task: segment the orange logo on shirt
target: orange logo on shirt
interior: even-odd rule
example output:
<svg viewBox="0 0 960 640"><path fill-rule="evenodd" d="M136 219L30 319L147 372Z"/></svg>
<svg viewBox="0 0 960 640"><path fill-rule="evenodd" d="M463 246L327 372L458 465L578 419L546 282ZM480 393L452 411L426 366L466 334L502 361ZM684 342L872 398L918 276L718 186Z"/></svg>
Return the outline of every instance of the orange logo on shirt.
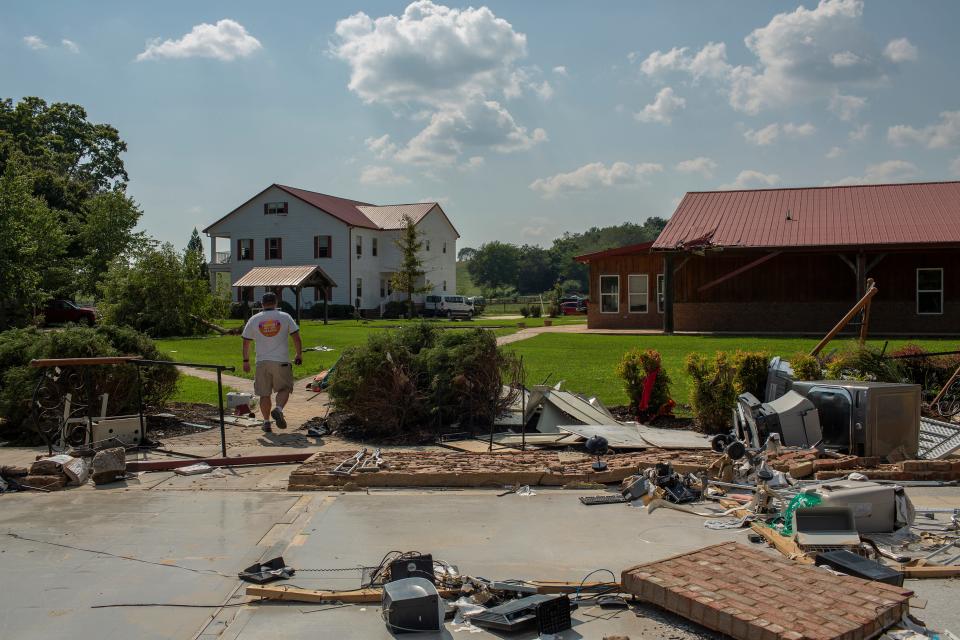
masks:
<svg viewBox="0 0 960 640"><path fill-rule="evenodd" d="M265 319L258 324L258 327L261 334L267 337L272 337L277 335L280 331L282 326L281 322L275 319Z"/></svg>

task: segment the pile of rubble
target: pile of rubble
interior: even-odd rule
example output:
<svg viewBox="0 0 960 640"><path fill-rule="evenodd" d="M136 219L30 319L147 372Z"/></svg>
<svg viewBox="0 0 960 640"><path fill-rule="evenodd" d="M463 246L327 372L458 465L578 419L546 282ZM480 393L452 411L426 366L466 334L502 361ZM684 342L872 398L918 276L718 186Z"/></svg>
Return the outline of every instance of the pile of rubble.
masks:
<svg viewBox="0 0 960 640"><path fill-rule="evenodd" d="M63 489L69 486L82 486L91 481L97 485L107 484L126 478L126 453L124 447L115 447L95 451L88 449L72 451L74 455L62 454L40 457L28 467L8 465L0 467L0 491L17 491L26 490L51 491Z"/></svg>

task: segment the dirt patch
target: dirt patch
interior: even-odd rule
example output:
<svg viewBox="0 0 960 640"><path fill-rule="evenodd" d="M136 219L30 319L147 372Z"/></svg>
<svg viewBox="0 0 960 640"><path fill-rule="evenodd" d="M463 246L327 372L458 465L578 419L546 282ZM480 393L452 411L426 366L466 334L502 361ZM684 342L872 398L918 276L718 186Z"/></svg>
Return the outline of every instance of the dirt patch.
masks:
<svg viewBox="0 0 960 640"><path fill-rule="evenodd" d="M666 416L658 416L652 420L645 422L650 426L661 428L671 428L691 430L695 430L694 420L688 417ZM632 407L628 405L618 405L607 408L610 412L619 422L637 421L637 416Z"/></svg>
<svg viewBox="0 0 960 640"><path fill-rule="evenodd" d="M161 413L146 415L146 427L147 433L155 437L173 437L205 432L210 429L204 427L219 427L218 407L199 403L190 403L174 402L168 404ZM203 425L199 427L191 425Z"/></svg>

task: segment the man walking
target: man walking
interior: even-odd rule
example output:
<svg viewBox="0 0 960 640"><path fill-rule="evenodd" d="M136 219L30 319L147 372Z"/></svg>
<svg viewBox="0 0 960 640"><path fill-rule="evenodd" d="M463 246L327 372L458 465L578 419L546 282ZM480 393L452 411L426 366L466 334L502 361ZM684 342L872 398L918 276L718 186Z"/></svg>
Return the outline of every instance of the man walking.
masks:
<svg viewBox="0 0 960 640"><path fill-rule="evenodd" d="M262 296L263 310L249 318L242 333L243 371L250 372L249 350L251 341L255 342L256 360L254 391L259 397L264 432L271 432L271 416L281 430L287 426L283 411L294 386L293 372L289 357L288 337L292 337L296 352L294 363L298 365L302 364L302 344L298 326L290 315L276 308L278 299L276 293L268 292ZM271 395L276 391L276 406L271 410Z"/></svg>

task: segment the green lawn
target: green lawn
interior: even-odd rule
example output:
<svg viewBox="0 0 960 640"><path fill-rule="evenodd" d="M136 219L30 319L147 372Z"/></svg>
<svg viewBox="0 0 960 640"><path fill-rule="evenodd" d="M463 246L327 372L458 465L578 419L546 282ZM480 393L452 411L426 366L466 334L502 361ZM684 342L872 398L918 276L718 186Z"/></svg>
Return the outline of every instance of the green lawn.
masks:
<svg viewBox="0 0 960 640"><path fill-rule="evenodd" d="M365 342L370 331L382 331L389 327L395 327L411 322L400 320L382 320L359 322L353 320L333 321L325 327L320 321L303 320L301 329L304 351L304 364L294 369L294 374L297 379L317 373L333 364L345 348ZM252 373L243 373L242 368L242 339L238 336L211 335L202 337L164 339L156 341L159 348L170 355L176 361L189 363L220 364L235 367L234 375L252 379ZM471 322L451 322L447 320L433 320L439 327L467 327L474 326L497 327L494 331L498 336L515 332L517 321L509 320L488 320L480 317ZM585 316L574 316L554 319L554 325L585 323ZM543 319L528 318L522 321L529 327L543 326ZM331 346L335 351L327 352L307 351L308 347L321 346ZM227 320L219 323L227 327L240 326L240 320Z"/></svg>
<svg viewBox="0 0 960 640"><path fill-rule="evenodd" d="M457 294L465 296L475 296L482 295L481 289L473 283L467 268L468 262L462 261L456 263Z"/></svg>
<svg viewBox="0 0 960 640"><path fill-rule="evenodd" d="M180 375L178 379L177 389L170 401L177 402L202 403L213 405L217 405L217 384L214 382L187 375ZM227 392L236 390L224 384L223 392L225 400Z"/></svg>
<svg viewBox="0 0 960 640"><path fill-rule="evenodd" d="M672 397L681 405L689 404L690 381L684 371L684 362L688 353L695 352L711 354L717 351L762 350L788 358L798 352L809 352L819 340L811 338L655 335L645 336L627 336L596 334L544 334L506 346L524 358L528 385L541 383L548 375L550 385L565 379L565 389L599 397L605 403L611 405L626 404L627 397L615 373L616 364L625 352L634 347L657 349L661 354L664 366L672 381L671 388ZM890 340L888 351L909 343L915 343L931 351L944 351L958 348L958 340ZM850 343L838 340L828 345L827 350L838 349ZM874 346L883 347L883 340L869 342Z"/></svg>

